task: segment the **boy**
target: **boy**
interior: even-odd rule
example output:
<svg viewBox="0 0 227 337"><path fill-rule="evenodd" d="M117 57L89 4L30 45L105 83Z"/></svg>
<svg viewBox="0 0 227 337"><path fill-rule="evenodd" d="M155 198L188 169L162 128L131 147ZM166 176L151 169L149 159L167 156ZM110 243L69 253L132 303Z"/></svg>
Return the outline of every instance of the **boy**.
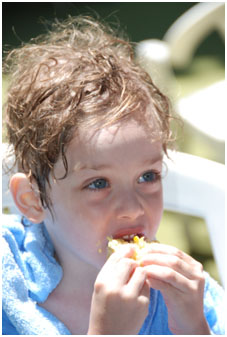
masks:
<svg viewBox="0 0 227 337"><path fill-rule="evenodd" d="M153 244L149 252L138 262L131 258L134 252L132 245L127 245L107 258L108 237L119 238L136 235L143 236L147 240L154 240L163 211L161 175L163 152L167 153L167 145L171 142L170 117L168 100L155 86L147 75L132 59L132 50L129 43L115 36L110 29L88 17L77 17L54 25L53 30L31 43L11 52L5 63L11 67L12 83L9 90L6 106L9 142L13 144L18 172L10 180L10 189L15 202L24 217L11 217L6 219L3 233L5 238L3 308L4 334L196 334L225 333L220 314L222 290L210 277L203 272L201 264L176 248L160 244Z"/></svg>

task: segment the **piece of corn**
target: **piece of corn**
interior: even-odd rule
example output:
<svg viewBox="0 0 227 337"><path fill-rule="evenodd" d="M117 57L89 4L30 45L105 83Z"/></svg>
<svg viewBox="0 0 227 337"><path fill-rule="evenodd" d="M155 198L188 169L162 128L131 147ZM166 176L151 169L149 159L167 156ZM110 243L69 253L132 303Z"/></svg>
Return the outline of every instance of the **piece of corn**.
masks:
<svg viewBox="0 0 227 337"><path fill-rule="evenodd" d="M155 242L158 243L158 241L156 240L152 240L151 242L145 241L145 238L143 237L134 236L132 240L132 241L129 242L122 239L114 239L108 238L109 242L108 243L108 257L114 252L122 245L127 244L133 245L135 247L135 251L132 257L131 258L136 260L140 260L143 255L150 249L150 245Z"/></svg>

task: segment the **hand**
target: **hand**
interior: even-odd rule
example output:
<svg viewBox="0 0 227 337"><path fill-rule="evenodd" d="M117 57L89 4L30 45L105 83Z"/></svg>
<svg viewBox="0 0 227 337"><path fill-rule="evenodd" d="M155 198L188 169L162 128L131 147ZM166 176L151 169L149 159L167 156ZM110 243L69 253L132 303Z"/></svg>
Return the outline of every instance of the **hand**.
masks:
<svg viewBox="0 0 227 337"><path fill-rule="evenodd" d="M145 268L140 267L136 261L129 258L134 254L134 249L125 245L119 251L112 254L99 273L94 286L94 290L92 300L89 325L88 334L104 335L113 334L137 334L139 331L148 313L149 300L150 296L150 289L146 279L146 272Z"/></svg>
<svg viewBox="0 0 227 337"><path fill-rule="evenodd" d="M203 272L203 268L201 264L185 253L177 249L177 248L161 244L152 244L151 251L141 260L141 264L145 269L147 273L150 287L161 291L168 310L168 322L169 328L173 334L210 334L210 330L203 313L203 299L205 279Z"/></svg>

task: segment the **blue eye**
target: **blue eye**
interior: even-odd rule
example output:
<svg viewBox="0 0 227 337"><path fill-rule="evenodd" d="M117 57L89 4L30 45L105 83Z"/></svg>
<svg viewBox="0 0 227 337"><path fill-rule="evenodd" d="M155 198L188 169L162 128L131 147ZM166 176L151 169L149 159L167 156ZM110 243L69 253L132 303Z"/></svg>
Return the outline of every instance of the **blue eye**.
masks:
<svg viewBox="0 0 227 337"><path fill-rule="evenodd" d="M145 173L139 178L138 182L140 183L149 182L154 182L160 179L160 174L156 172L152 171L149 171Z"/></svg>
<svg viewBox="0 0 227 337"><path fill-rule="evenodd" d="M101 178L99 179L98 179L94 181L88 185L88 188L92 190L96 190L103 189L109 187L109 184L106 179Z"/></svg>

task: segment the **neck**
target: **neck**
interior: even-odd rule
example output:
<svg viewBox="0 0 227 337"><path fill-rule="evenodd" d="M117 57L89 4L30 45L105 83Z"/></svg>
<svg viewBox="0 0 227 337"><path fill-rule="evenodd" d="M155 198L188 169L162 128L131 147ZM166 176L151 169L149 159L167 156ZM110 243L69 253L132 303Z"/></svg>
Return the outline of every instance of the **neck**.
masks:
<svg viewBox="0 0 227 337"><path fill-rule="evenodd" d="M46 302L38 304L50 312L66 325L72 334L86 334L88 330L91 303L94 285L96 279L99 271L99 269L76 256L68 251L67 252L59 245L57 247L56 257L63 269L63 275L62 279L58 285L49 296ZM63 249L64 253L62 255L60 250Z"/></svg>
<svg viewBox="0 0 227 337"><path fill-rule="evenodd" d="M76 297L77 295L80 297L85 297L88 299L92 297L94 284L98 274L99 270L93 266L80 259L75 256L64 255L64 258L61 257L61 254L57 254L57 258L63 269L63 277L61 281L56 290L64 296L71 297L71 296Z"/></svg>
<svg viewBox="0 0 227 337"><path fill-rule="evenodd" d="M80 260L75 258L72 260L68 259L62 260L58 259L63 269L63 277L60 283L50 295L47 302L41 305L41 306L53 313L57 317L68 327L72 334L86 334L88 329L90 312L94 283L97 277L98 271L95 267L91 266Z"/></svg>

